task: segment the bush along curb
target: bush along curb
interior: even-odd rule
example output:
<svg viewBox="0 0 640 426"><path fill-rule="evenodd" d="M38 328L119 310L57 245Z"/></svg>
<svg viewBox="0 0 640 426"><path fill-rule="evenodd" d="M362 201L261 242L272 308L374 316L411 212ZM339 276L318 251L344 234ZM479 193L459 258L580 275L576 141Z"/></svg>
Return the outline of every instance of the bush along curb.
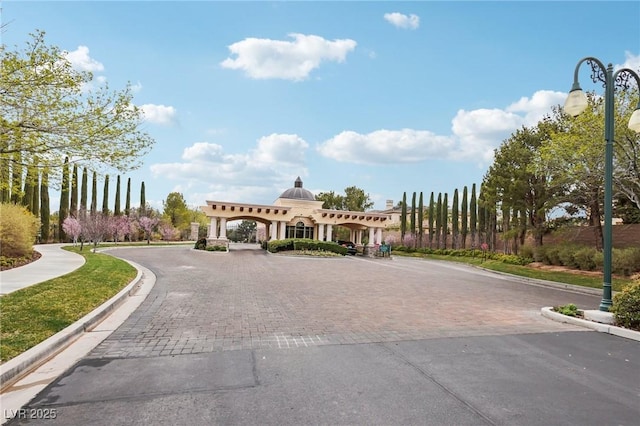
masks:
<svg viewBox="0 0 640 426"><path fill-rule="evenodd" d="M583 327L596 331L610 334L626 338L637 341L640 341L640 332L612 325L600 323L575 317L564 315L554 311L554 307L542 307L541 312L542 316L555 321Z"/></svg>

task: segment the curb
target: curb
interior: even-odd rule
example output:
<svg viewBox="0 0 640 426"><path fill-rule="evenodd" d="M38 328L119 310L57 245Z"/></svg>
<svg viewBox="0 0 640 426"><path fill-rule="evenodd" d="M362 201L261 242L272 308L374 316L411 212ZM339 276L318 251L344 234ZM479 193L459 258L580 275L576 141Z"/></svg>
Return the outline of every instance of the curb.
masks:
<svg viewBox="0 0 640 426"><path fill-rule="evenodd" d="M140 265L126 260L138 271L136 277L118 293L98 307L64 329L12 359L0 365L0 386L3 391L63 350L68 347L84 333L93 329L131 296L137 292L143 281L143 275Z"/></svg>
<svg viewBox="0 0 640 426"><path fill-rule="evenodd" d="M600 332L606 333L633 340L640 342L640 332L612 325L600 323L582 319L561 314L554 311L552 307L542 307L541 312L542 316L555 321L583 327Z"/></svg>

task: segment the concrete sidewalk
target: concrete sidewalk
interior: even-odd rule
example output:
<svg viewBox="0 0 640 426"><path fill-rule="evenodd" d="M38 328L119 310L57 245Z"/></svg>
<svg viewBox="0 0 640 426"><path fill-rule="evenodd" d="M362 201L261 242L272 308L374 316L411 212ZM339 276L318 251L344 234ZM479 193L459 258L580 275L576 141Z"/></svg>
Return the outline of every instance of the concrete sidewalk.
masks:
<svg viewBox="0 0 640 426"><path fill-rule="evenodd" d="M34 246L34 249L42 255L40 259L27 265L5 271L0 272L0 294L4 295L20 289L64 275L74 271L80 267L85 263L84 257L77 254L62 249L63 246L67 246L70 244L42 244Z"/></svg>

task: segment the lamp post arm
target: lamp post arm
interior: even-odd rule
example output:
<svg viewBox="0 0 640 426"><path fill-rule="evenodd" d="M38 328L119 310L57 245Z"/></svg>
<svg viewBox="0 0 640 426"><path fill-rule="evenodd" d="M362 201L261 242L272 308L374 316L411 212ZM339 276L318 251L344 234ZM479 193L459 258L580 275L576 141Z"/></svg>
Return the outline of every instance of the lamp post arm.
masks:
<svg viewBox="0 0 640 426"><path fill-rule="evenodd" d="M601 81L606 84L606 80L603 80L603 78L596 74L596 69L593 64L596 64L600 69L600 73L604 75L606 74L607 67L598 59L594 57L585 57L578 62L575 68L574 75L574 82L573 84L574 88L579 87L579 69L582 64L587 61L591 63L592 71L592 77L591 77L594 82Z"/></svg>
<svg viewBox="0 0 640 426"><path fill-rule="evenodd" d="M618 85L628 89L630 77L634 78L639 90L640 88L640 76L633 70L629 68L622 68L618 70L613 74L613 81L617 83L615 84ZM627 77L622 77L624 73Z"/></svg>

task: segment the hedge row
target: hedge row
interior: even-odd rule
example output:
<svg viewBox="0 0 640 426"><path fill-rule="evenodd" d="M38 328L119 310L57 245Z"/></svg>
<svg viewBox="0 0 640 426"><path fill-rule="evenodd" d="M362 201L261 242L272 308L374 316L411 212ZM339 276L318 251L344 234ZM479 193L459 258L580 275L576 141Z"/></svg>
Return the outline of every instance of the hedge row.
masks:
<svg viewBox="0 0 640 426"><path fill-rule="evenodd" d="M417 253L429 255L435 255L459 257L483 257L484 259L488 259L500 261L504 263L518 265L526 265L532 262L532 259L515 255L511 255L494 252L484 252L481 250L475 249L441 249L419 248L415 248L402 246L394 247L395 252Z"/></svg>
<svg viewBox="0 0 640 426"><path fill-rule="evenodd" d="M603 253L594 248L567 244L561 244L563 245L541 246L534 249L534 260L550 265L565 266L571 268L589 271L602 270L604 262ZM618 249L614 248L612 251L612 272L616 274L628 276L640 271L640 248L632 248Z"/></svg>
<svg viewBox="0 0 640 426"><path fill-rule="evenodd" d="M308 239L286 239L282 240L273 240L262 244L264 248L272 253L295 250L312 250L334 252L343 255L347 255L347 248L339 245L337 243L329 241L323 241Z"/></svg>

